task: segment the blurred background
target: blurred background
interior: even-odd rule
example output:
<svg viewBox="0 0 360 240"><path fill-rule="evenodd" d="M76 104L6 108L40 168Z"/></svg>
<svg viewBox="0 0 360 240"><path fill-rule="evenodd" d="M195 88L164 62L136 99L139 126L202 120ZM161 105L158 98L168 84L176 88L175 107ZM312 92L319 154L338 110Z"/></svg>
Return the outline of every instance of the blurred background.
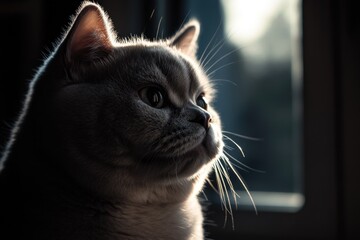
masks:
<svg viewBox="0 0 360 240"><path fill-rule="evenodd" d="M150 39L171 37L190 18L197 18L201 23L198 57L218 89L215 107L221 115L225 134L241 146L245 154L244 158L233 142L225 137L227 154L238 161L232 160L249 188L258 210L257 215L242 185L233 177L236 190L241 197L236 203L232 201L234 224L228 214L226 220L219 196L208 186L201 197L206 198L208 222L205 226L209 239L352 239L359 234L360 194L359 160L360 108L360 19L353 0L217 0L98 0L111 18L119 37L142 34ZM82 1L8 0L0 0L1 39L0 37L0 146L4 146L9 134L10 128L20 109L28 83L69 22Z"/></svg>

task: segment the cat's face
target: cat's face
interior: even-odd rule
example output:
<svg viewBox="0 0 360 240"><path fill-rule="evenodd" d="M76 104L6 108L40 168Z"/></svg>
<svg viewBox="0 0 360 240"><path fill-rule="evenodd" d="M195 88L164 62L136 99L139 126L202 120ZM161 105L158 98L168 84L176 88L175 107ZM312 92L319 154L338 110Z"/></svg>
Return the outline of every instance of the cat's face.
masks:
<svg viewBox="0 0 360 240"><path fill-rule="evenodd" d="M56 91L53 98L53 114L60 155L67 160L63 163L73 177L89 188L95 188L103 194L109 195L126 194L130 187L143 186L151 189L153 185L169 187L177 191L178 187L185 192L192 191L198 181L201 186L209 171L212 164L219 156L223 149L220 118L211 105L213 92L210 82L195 59L196 44L199 28L197 22L189 23L171 40L159 42L150 42L140 40L118 43L111 38L106 21L102 13L96 6L91 5L83 9L63 42L63 50L64 65L67 76L63 83Z"/></svg>

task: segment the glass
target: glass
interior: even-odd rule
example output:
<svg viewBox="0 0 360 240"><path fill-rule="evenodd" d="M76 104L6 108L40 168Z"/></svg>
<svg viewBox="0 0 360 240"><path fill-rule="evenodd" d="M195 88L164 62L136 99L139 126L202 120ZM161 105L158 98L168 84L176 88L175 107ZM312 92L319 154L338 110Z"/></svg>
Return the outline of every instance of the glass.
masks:
<svg viewBox="0 0 360 240"><path fill-rule="evenodd" d="M191 1L190 6L193 15L202 22L202 30L198 53L200 60L216 86L218 92L215 106L222 118L224 134L224 139L227 145L225 149L227 157L231 160L246 183L258 209L262 211L296 211L300 209L304 202L302 187L302 84L301 34L300 21L301 2L296 0L224 0L219 3L215 1ZM239 208L254 209L250 200L244 188L234 174L230 174L236 190L241 197L236 203ZM206 195L214 201L221 199L211 190L206 190ZM244 151L245 157L232 141L233 139ZM218 12L220 6L223 12ZM214 175L211 182L215 182Z"/></svg>

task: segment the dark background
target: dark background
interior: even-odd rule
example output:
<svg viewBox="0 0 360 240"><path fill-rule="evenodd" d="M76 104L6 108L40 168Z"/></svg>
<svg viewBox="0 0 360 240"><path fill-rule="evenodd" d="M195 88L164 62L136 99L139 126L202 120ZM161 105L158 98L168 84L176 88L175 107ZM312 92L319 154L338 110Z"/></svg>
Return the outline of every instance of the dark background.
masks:
<svg viewBox="0 0 360 240"><path fill-rule="evenodd" d="M360 185L360 168L359 145L360 127L360 15L354 0L305 0L302 5L303 33L304 128L304 190L307 197L304 208L296 213L261 213L257 216L252 212L236 212L235 221L243 227L234 231L229 228L222 228L223 214L218 206L209 206L209 218L214 220L219 227L207 226L207 230L213 239L353 239L360 234ZM0 22L1 26L0 49L0 146L4 146L12 124L18 114L28 83L54 43L69 22L69 16L74 14L81 1L13 0L2 1L0 3ZM150 38L155 37L160 16L164 17L161 34L166 37L174 33L184 21L191 5L198 4L218 6L218 1L178 1L104 0L99 2L109 14L120 37L143 33ZM156 10L152 18L150 17L154 8ZM201 24L212 24L210 20Z"/></svg>

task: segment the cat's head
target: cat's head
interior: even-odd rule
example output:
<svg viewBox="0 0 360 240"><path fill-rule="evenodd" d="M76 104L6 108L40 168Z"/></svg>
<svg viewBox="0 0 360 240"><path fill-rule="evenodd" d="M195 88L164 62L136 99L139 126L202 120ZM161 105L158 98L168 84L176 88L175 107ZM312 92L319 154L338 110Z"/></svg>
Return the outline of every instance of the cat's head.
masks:
<svg viewBox="0 0 360 240"><path fill-rule="evenodd" d="M195 20L189 22L170 39L158 41L148 41L143 39L117 40L111 28L111 24L101 8L91 3L86 3L81 8L72 25L62 41L54 58L61 62L63 78L54 80L56 86L51 98L51 121L55 130L50 137L46 133L44 139L50 150L56 153L59 163L76 182L96 193L111 197L123 197L128 195L130 199L149 201L159 199L180 199L199 191L213 164L218 158L223 149L220 118L212 107L213 90L210 82L196 59L197 41L199 33L199 23ZM56 141L50 140L54 134Z"/></svg>

